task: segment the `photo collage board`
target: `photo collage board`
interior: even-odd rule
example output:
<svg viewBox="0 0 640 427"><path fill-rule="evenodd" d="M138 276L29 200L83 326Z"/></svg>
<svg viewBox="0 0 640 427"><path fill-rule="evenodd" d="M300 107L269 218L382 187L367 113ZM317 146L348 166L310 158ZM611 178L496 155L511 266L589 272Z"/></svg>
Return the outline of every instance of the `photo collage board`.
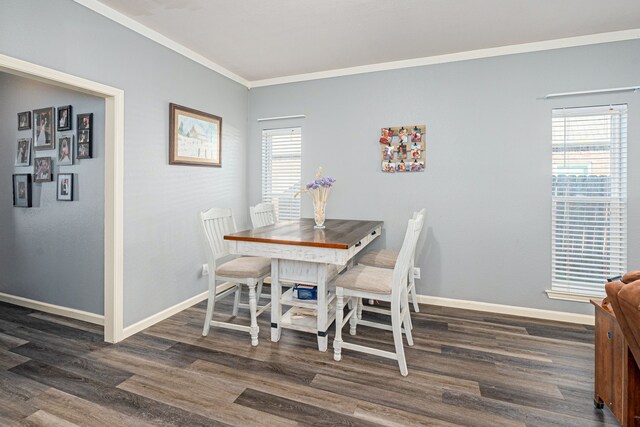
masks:
<svg viewBox="0 0 640 427"><path fill-rule="evenodd" d="M426 154L425 149L426 145L425 136L426 125L415 125L413 126L406 126L382 128L379 141L381 149L381 170L386 173L421 172L425 170L425 166Z"/></svg>
<svg viewBox="0 0 640 427"><path fill-rule="evenodd" d="M77 136L73 132L73 126L72 105L67 105L58 108L50 107L38 109L18 113L18 135L15 160L15 166L20 168L27 167L32 169L31 173L18 173L13 175L13 206L18 207L32 207L32 183L42 183L54 181L54 166L70 166L74 164L76 159L92 159L93 129L93 113L78 114L76 118L77 122ZM74 201L74 174L58 172L57 179L57 201ZM76 136L77 144L73 141ZM56 135L58 140L56 145Z"/></svg>

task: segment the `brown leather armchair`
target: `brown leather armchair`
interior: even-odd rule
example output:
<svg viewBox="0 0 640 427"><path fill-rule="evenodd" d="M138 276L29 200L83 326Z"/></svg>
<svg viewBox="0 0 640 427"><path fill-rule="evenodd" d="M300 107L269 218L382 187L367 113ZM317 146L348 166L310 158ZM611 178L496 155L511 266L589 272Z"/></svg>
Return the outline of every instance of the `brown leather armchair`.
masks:
<svg viewBox="0 0 640 427"><path fill-rule="evenodd" d="M638 365L640 366L640 270L625 273L620 282L610 282L605 285L606 292L621 330Z"/></svg>

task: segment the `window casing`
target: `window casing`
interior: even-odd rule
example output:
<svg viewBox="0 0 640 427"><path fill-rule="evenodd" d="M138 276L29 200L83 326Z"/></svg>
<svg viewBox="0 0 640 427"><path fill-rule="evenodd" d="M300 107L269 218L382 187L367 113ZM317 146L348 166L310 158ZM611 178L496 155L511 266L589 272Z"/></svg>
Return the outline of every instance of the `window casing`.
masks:
<svg viewBox="0 0 640 427"><path fill-rule="evenodd" d="M273 203L278 220L300 219L300 197L293 197L300 191L301 173L301 127L294 128L262 130L262 202Z"/></svg>
<svg viewBox="0 0 640 427"><path fill-rule="evenodd" d="M626 272L627 253L627 105L615 105L611 106L553 109L552 117L552 291L584 296L603 296L606 279Z"/></svg>

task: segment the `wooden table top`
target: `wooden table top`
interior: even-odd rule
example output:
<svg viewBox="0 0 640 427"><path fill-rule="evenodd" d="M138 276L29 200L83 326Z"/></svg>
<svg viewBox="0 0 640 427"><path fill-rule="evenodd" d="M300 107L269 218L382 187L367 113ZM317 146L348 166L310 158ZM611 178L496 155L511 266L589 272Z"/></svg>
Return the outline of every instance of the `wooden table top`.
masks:
<svg viewBox="0 0 640 427"><path fill-rule="evenodd" d="M225 240L269 243L341 249L347 249L356 244L362 239L384 223L380 221L350 220L329 219L325 221L325 229L314 229L315 221L309 218L304 218L299 220L285 221L278 222L273 225L239 232L224 236Z"/></svg>

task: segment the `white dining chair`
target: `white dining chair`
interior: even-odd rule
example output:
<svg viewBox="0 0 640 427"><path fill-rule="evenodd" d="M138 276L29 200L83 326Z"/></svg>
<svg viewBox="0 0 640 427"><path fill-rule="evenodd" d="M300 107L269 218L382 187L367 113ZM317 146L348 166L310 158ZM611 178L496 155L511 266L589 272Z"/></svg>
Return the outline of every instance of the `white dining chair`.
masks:
<svg viewBox="0 0 640 427"><path fill-rule="evenodd" d="M386 249L374 249L364 254L358 261L358 263L367 266L377 267L390 269L394 268L399 252ZM419 307L415 287L415 280L414 269L416 266L416 259L419 259L424 242L421 235L416 246L416 250L414 255L411 260L411 267L409 270L408 291L407 296L411 298L415 313L419 312ZM426 209L424 208L419 211L414 212L412 218L415 219L421 214L426 220ZM380 310L370 307L363 310L379 312ZM359 307L359 318L361 318L361 311L364 307Z"/></svg>
<svg viewBox="0 0 640 427"><path fill-rule="evenodd" d="M408 372L404 351L403 340L403 331L409 345L413 345L410 323L407 289L408 271L423 224L422 218L419 214L416 219L409 220L404 240L393 270L384 268L358 265L340 276L336 279L336 332L334 342L334 359L339 362L342 357L342 348L397 360L402 376L406 376ZM345 342L342 338L342 329L348 320L350 324L350 334L355 336L358 323L363 325L392 331L394 340L395 352L386 351L361 345ZM344 308L345 298L360 300L364 298L372 298L390 303L391 317L391 325L361 320L357 316L357 304L353 304L344 317Z"/></svg>
<svg viewBox="0 0 640 427"><path fill-rule="evenodd" d="M250 215L253 227L256 228L262 227L275 224L277 222L277 218L274 205L270 203L260 203L255 206L250 207Z"/></svg>
<svg viewBox="0 0 640 427"><path fill-rule="evenodd" d="M251 344L257 347L259 329L256 318L271 305L257 307L256 287L261 288L262 282L270 274L271 266L271 259L264 257L238 257L225 262L231 256L223 236L237 231L231 209L223 208L213 208L201 213L201 219L207 244L207 256L209 272L209 291L206 315L203 331L203 336L207 336L211 326L249 332L251 336ZM235 297L232 315L237 316L239 308L247 308L246 304L240 304L241 285L246 285L249 289L249 307L251 319L250 326L212 320L216 301L235 292ZM230 282L221 292L217 293L217 281Z"/></svg>

